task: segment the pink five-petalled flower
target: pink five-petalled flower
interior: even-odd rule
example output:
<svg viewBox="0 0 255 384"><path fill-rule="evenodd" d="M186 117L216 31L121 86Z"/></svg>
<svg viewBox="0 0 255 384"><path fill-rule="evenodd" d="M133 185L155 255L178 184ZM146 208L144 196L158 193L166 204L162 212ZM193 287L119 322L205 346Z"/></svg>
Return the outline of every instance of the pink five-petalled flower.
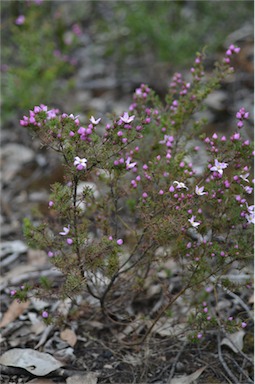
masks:
<svg viewBox="0 0 255 384"><path fill-rule="evenodd" d="M221 176L223 173L223 169L227 168L228 164L226 163L220 163L216 158L215 161L215 165L209 169L212 171L218 172Z"/></svg>
<svg viewBox="0 0 255 384"><path fill-rule="evenodd" d="M205 192L204 191L204 186L201 187L197 186L196 185L195 192L198 196L202 196L203 195L207 193Z"/></svg>
<svg viewBox="0 0 255 384"><path fill-rule="evenodd" d="M130 116L129 116L128 112L124 112L123 116L120 117L120 118L122 121L123 122L127 124L131 123L134 119L135 117L134 115Z"/></svg>
<svg viewBox="0 0 255 384"><path fill-rule="evenodd" d="M189 219L188 220L192 226L193 227L195 228L199 226L201 224L198 222L193 221L195 220L195 216L193 216Z"/></svg>
<svg viewBox="0 0 255 384"><path fill-rule="evenodd" d="M176 188L179 189L187 189L188 191L188 187L182 182L174 181L173 184L177 184Z"/></svg>
<svg viewBox="0 0 255 384"><path fill-rule="evenodd" d="M60 235L65 236L69 233L70 229L70 225L66 226L68 227L63 227L63 231L59 232Z"/></svg>
<svg viewBox="0 0 255 384"><path fill-rule="evenodd" d="M93 115L92 117L91 115L90 122L94 125L100 124L99 123L101 120L101 118L99 118L96 120Z"/></svg>
<svg viewBox="0 0 255 384"><path fill-rule="evenodd" d="M246 202L246 204L248 212L249 213L245 215L245 217L248 223L250 224L252 224L250 223L255 224L255 220L254 205L248 206Z"/></svg>
<svg viewBox="0 0 255 384"><path fill-rule="evenodd" d="M87 165L87 159L83 158L81 159L80 157L76 156L74 160L75 160L74 163L75 167L76 165L77 170L81 170L86 169Z"/></svg>
<svg viewBox="0 0 255 384"><path fill-rule="evenodd" d="M72 114L71 114L67 116L74 120L76 120L79 116L80 115L75 116Z"/></svg>
<svg viewBox="0 0 255 384"><path fill-rule="evenodd" d="M131 164L131 157L128 157L125 163L126 163L126 169L131 169L135 167L137 163L136 162L132 162Z"/></svg>
<svg viewBox="0 0 255 384"><path fill-rule="evenodd" d="M240 175L240 177L241 179L247 182L249 182L248 177L249 177L249 173L246 174L242 175Z"/></svg>

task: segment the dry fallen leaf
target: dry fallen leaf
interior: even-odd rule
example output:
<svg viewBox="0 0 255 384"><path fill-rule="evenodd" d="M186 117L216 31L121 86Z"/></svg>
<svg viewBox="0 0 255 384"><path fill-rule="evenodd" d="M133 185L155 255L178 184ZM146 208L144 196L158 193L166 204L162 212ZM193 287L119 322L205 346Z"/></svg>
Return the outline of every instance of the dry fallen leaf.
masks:
<svg viewBox="0 0 255 384"><path fill-rule="evenodd" d="M233 352L237 353L241 350L243 349L243 340L245 333L244 329L239 331L232 334L230 334L226 335L229 337L225 337L221 342L221 345L225 345L232 349Z"/></svg>
<svg viewBox="0 0 255 384"><path fill-rule="evenodd" d="M203 372L206 368L206 366L199 369L192 374L187 376L181 376L177 378L173 378L171 381L171 384L191 384L195 382Z"/></svg>
<svg viewBox="0 0 255 384"><path fill-rule="evenodd" d="M16 300L14 300L9 307L7 311L4 315L0 323L0 328L3 327L4 327L13 321L21 315L28 307L30 303L29 301L20 303Z"/></svg>
<svg viewBox="0 0 255 384"><path fill-rule="evenodd" d="M39 352L29 348L25 349L18 348L14 348L9 350L3 354L0 358L0 364L7 366L19 367L24 369L36 376L44 376L57 369L64 365L48 353Z"/></svg>
<svg viewBox="0 0 255 384"><path fill-rule="evenodd" d="M98 379L97 376L98 376L97 374L93 372L90 372L86 374L81 376L82 375L75 375L67 378L66 381L67 384L97 384Z"/></svg>
<svg viewBox="0 0 255 384"><path fill-rule="evenodd" d="M74 331L70 329L66 328L65 330L60 333L60 336L62 340L67 342L73 348L77 341L77 337Z"/></svg>

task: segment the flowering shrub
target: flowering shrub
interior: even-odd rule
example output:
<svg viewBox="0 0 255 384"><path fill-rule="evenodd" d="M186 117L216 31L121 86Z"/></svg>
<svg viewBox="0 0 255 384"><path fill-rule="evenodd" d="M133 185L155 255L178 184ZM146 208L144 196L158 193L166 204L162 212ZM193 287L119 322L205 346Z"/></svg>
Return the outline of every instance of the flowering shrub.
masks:
<svg viewBox="0 0 255 384"><path fill-rule="evenodd" d="M243 108L236 114L238 131L229 137L212 132L208 137L203 132L203 121L197 121L194 116L209 93L219 85L224 76L233 71L229 63L231 55L238 52L238 48L231 46L210 77L205 76L203 65L203 54L198 54L191 70L192 82L186 82L179 73L174 75L164 102L147 86L143 84L135 91L133 101L128 111L109 120L91 117L88 124L81 125L79 116L69 115L43 105L36 106L19 123L28 128L41 140L42 144L60 153L65 167L65 182L53 184L49 204L49 216L39 225L33 225L27 217L24 221L24 232L29 245L46 250L52 264L63 273L63 284L59 287L44 279L40 288L26 286L20 291L12 291L15 298L23 299L32 294L39 297L74 298L80 293L86 293L98 302L103 314L109 318L122 319L133 296L142 292L148 279L158 281L158 271L165 270L171 278L171 271L165 265L170 258L179 266L181 286L176 294L169 295L168 287L162 283L163 305L157 309L155 318L143 337L143 341L159 319L166 314L178 298L189 293L190 319L195 337L200 340L207 330L224 325L228 329L245 326L247 318L224 318L213 311L214 292L218 289L230 289L234 283L228 279L227 273L233 268L242 270L252 258L254 210L251 200L253 190L251 177L252 167L252 144L242 136L242 127L249 115ZM54 320L59 314L45 311L41 314L47 323ZM244 286L249 286L249 278L244 281Z"/></svg>

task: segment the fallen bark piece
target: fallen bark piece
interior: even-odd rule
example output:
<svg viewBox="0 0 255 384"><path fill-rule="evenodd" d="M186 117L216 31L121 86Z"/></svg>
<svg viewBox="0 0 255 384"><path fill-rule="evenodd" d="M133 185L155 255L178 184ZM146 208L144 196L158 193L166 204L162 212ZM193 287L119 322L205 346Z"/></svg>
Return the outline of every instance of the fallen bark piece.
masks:
<svg viewBox="0 0 255 384"><path fill-rule="evenodd" d="M10 350L9 350L3 354L0 358L0 364L7 366L17 367L22 368L26 370L36 376L44 376L57 369L64 365L48 353L39 352L32 349L25 349L15 348Z"/></svg>

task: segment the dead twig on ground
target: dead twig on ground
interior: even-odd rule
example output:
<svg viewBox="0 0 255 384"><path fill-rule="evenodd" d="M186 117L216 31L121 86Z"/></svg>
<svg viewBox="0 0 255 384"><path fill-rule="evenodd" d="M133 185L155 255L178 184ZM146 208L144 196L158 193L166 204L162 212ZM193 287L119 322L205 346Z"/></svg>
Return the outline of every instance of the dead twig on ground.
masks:
<svg viewBox="0 0 255 384"><path fill-rule="evenodd" d="M219 333L217 336L218 348L218 354L219 360L224 369L228 375L231 379L233 384L240 384L238 379L231 371L225 361L222 355L221 346L221 341Z"/></svg>
<svg viewBox="0 0 255 384"><path fill-rule="evenodd" d="M175 372L177 361L178 363L179 359L187 344L187 341L185 341L179 351L175 359L171 369L170 374L168 379L167 384L170 384Z"/></svg>
<svg viewBox="0 0 255 384"><path fill-rule="evenodd" d="M232 356L229 356L229 357L233 363L233 364L237 369L240 372L239 383L252 384L254 383L252 379L246 374L242 368ZM245 379L245 381L242 381L241 379L242 375Z"/></svg>

